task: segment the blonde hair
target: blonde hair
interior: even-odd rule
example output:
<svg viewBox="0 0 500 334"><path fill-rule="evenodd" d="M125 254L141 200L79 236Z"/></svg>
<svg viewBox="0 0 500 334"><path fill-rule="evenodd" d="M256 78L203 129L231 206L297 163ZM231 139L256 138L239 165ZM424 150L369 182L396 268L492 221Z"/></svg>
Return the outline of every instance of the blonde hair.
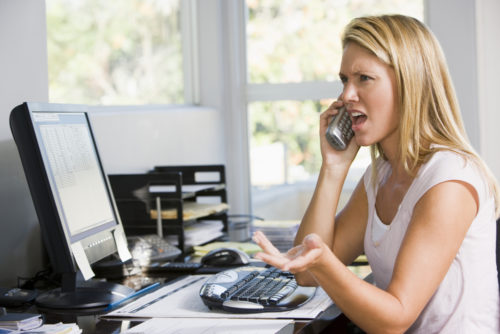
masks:
<svg viewBox="0 0 500 334"><path fill-rule="evenodd" d="M354 42L370 51L382 61L393 68L395 73L398 98L397 102L400 112L400 140L399 155L406 171L414 175L417 168L431 157L435 152L445 149L452 150L459 153L475 162L483 172L496 202L496 216L500 215L500 201L497 181L489 169L470 144L463 124L455 92L443 52L438 41L429 29L415 18L401 15L381 15L353 19L346 27L342 37L343 48L350 42ZM371 146L373 174L376 180L375 160L379 156L384 157L384 153L379 143Z"/></svg>

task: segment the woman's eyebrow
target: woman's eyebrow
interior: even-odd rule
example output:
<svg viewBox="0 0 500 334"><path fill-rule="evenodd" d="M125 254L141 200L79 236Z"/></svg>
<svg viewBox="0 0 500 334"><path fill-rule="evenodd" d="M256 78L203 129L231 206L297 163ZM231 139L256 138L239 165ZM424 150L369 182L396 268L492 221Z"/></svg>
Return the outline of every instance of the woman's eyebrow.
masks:
<svg viewBox="0 0 500 334"><path fill-rule="evenodd" d="M376 73L372 71L367 70L363 70L362 69L358 70L355 70L355 71L350 74L352 75L375 75ZM338 73L339 77L344 77L348 76L341 71Z"/></svg>

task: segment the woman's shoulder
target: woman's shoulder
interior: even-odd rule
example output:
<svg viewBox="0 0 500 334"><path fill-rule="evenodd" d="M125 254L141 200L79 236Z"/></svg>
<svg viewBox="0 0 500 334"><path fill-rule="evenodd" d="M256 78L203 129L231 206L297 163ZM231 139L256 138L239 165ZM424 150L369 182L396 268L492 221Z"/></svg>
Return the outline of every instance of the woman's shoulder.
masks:
<svg viewBox="0 0 500 334"><path fill-rule="evenodd" d="M456 180L462 181L470 184L478 190L486 186L483 174L476 161L469 155L467 153L448 148L443 147L434 152L428 161L421 166L421 170L419 172L419 177L422 183L426 185L427 188L439 183L447 181Z"/></svg>
<svg viewBox="0 0 500 334"><path fill-rule="evenodd" d="M465 169L472 169L473 172L478 172L476 165L474 161L467 153L458 151L453 149L444 147L440 147L440 148L436 150L422 167L426 170L430 172L437 172L441 171L451 175L455 172L461 173Z"/></svg>

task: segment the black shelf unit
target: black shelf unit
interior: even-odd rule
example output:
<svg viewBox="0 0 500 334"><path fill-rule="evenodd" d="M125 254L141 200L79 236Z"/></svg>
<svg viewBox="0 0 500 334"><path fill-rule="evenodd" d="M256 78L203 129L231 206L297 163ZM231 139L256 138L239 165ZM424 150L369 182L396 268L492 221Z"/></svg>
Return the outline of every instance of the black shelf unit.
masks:
<svg viewBox="0 0 500 334"><path fill-rule="evenodd" d="M123 226L127 235L141 235L148 234L173 235L177 236L177 245L185 254L187 250L185 239L185 228L197 223L199 219L208 220L217 220L223 222L223 231L227 235L228 224L227 209L223 209L215 213L204 214L192 217L186 217L186 204L196 203L205 198L217 199L221 203L227 203L227 197L225 183L225 170L224 165L191 165L189 166L157 166L147 173L141 174L112 174L108 176ZM158 218L158 212L162 212L161 217L166 209L173 217L167 218Z"/></svg>

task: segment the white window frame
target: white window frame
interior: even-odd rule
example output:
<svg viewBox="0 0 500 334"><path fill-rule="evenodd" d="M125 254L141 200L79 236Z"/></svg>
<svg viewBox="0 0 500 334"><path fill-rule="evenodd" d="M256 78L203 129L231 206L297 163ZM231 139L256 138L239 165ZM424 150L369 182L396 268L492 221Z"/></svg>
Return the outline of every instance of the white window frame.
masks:
<svg viewBox="0 0 500 334"><path fill-rule="evenodd" d="M183 58L184 99L185 104L200 104L199 62L197 55L199 54L198 47L199 43L198 36L197 13L197 4L196 0L180 0L181 28L181 35Z"/></svg>

